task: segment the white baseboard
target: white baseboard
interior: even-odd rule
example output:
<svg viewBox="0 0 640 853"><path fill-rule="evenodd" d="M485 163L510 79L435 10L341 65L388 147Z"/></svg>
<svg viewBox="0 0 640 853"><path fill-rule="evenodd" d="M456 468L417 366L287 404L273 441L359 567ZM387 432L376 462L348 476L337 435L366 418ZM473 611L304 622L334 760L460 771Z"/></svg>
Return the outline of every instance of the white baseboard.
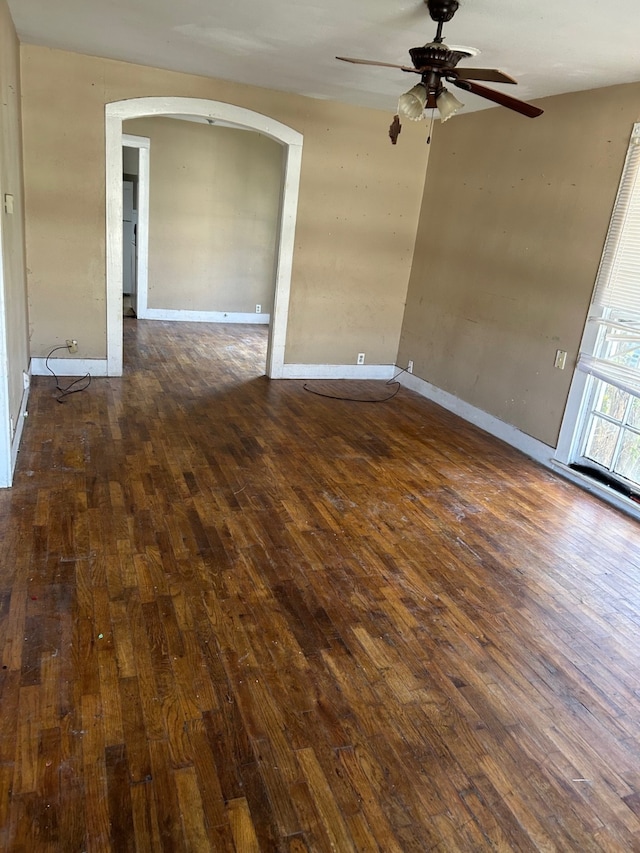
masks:
<svg viewBox="0 0 640 853"><path fill-rule="evenodd" d="M108 375L107 370L107 359L57 358L50 358L48 361L50 367L58 377L64 376L75 377L83 376L88 373L93 377L105 377ZM49 371L46 367L46 358L34 357L31 361L30 371L31 375L44 376L51 375Z"/></svg>
<svg viewBox="0 0 640 853"><path fill-rule="evenodd" d="M556 450L512 426L411 374L404 373L398 378L402 385L413 390L510 445L532 458L553 472L636 519L640 519L640 505L624 495L586 475L574 470L556 458Z"/></svg>
<svg viewBox="0 0 640 853"><path fill-rule="evenodd" d="M528 435L514 427L460 399L449 393L414 375L405 372L397 379L402 385L429 399L451 412L507 443L545 466L550 468L554 455L554 448Z"/></svg>
<svg viewBox="0 0 640 853"><path fill-rule="evenodd" d="M168 321L178 321L237 324L259 324L268 325L270 321L270 313L251 313L203 311L198 311L175 309L167 309L147 308L139 313L138 318Z"/></svg>
<svg viewBox="0 0 640 853"><path fill-rule="evenodd" d="M338 380L342 379L381 380L387 380L393 377L395 372L393 365L363 365L345 364L341 365L319 364L288 364L284 363L281 379L329 379Z"/></svg>
<svg viewBox="0 0 640 853"><path fill-rule="evenodd" d="M27 385L23 392L20 408L12 441L11 452L11 466L12 476L15 469L19 449L24 427L24 423L28 413L28 404L30 385ZM29 380L31 374L29 370Z"/></svg>

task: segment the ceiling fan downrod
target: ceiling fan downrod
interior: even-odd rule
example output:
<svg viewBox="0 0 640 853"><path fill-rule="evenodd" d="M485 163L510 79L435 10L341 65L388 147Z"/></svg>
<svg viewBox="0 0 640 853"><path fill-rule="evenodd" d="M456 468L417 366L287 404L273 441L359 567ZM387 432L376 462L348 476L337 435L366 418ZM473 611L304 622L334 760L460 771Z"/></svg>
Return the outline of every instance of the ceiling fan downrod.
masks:
<svg viewBox="0 0 640 853"><path fill-rule="evenodd" d="M436 35L434 39L434 43L441 43L443 40L442 32L444 23L450 21L453 17L459 6L458 0L423 0L429 9L430 17L438 23Z"/></svg>

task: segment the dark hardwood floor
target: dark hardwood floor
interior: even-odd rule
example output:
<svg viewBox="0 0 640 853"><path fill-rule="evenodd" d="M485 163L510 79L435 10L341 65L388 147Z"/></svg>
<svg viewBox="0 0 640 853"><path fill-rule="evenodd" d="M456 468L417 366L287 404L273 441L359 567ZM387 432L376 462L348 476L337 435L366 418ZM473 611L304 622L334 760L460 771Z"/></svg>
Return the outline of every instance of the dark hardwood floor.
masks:
<svg viewBox="0 0 640 853"><path fill-rule="evenodd" d="M405 389L385 405L350 403L313 396L297 381L271 382L263 377L266 337L260 328L125 321L126 371L122 379L95 379L88 390L57 403L52 379L35 378L14 489L0 493L0 686L0 849L10 851L398 851L640 851L640 540L637 524L503 445ZM323 383L324 392L386 394L380 383Z"/></svg>

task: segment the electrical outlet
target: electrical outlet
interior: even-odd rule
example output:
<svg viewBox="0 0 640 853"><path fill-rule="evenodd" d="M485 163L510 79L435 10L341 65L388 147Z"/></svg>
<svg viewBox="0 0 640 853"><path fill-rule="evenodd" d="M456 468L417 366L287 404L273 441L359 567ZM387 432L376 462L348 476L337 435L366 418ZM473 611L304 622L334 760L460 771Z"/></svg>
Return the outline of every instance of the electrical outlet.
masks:
<svg viewBox="0 0 640 853"><path fill-rule="evenodd" d="M69 353L77 353L78 349L78 341L76 340L67 339L66 341L66 345L69 351Z"/></svg>
<svg viewBox="0 0 640 853"><path fill-rule="evenodd" d="M565 370L567 351L557 350L554 362L554 367L558 369Z"/></svg>
<svg viewBox="0 0 640 853"><path fill-rule="evenodd" d="M262 309L261 304L256 304L255 311L256 314L260 314L262 311Z"/></svg>
<svg viewBox="0 0 640 853"><path fill-rule="evenodd" d="M413 368L414 364L413 360L408 360L407 372L410 374L414 373L413 372Z"/></svg>
<svg viewBox="0 0 640 853"><path fill-rule="evenodd" d="M30 385L30 376L28 372L24 371L23 372L23 390L25 390L29 389Z"/></svg>
<svg viewBox="0 0 640 853"><path fill-rule="evenodd" d="M365 362L365 353L358 353L357 358L357 364L362 366Z"/></svg>

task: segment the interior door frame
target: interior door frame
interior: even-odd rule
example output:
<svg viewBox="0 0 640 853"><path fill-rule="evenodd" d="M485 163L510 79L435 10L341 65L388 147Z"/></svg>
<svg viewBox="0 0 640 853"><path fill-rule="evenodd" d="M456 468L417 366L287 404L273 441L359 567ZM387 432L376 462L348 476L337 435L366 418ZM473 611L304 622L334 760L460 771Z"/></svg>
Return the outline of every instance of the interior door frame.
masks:
<svg viewBox="0 0 640 853"><path fill-rule="evenodd" d="M141 320L145 316L138 311L140 305L147 307L148 275L148 257L149 189L150 161L150 138L122 133L122 146L138 149L137 217L136 232L136 292L131 304L136 314Z"/></svg>
<svg viewBox="0 0 640 853"><path fill-rule="evenodd" d="M7 319L5 293L4 259L5 255L2 217L0 216L0 352L0 488L5 488L12 485L14 461L12 457L12 429L9 396L9 360L7 346Z"/></svg>
<svg viewBox="0 0 640 853"><path fill-rule="evenodd" d="M280 214L276 251L275 294L269 329L266 374L271 378L283 378L296 220L300 180L303 138L301 133L265 115L234 105L211 100L177 97L147 97L109 103L105 105L106 246L107 376L122 376L123 358L122 230L122 121L153 116L195 116L262 133L281 144L283 151Z"/></svg>

